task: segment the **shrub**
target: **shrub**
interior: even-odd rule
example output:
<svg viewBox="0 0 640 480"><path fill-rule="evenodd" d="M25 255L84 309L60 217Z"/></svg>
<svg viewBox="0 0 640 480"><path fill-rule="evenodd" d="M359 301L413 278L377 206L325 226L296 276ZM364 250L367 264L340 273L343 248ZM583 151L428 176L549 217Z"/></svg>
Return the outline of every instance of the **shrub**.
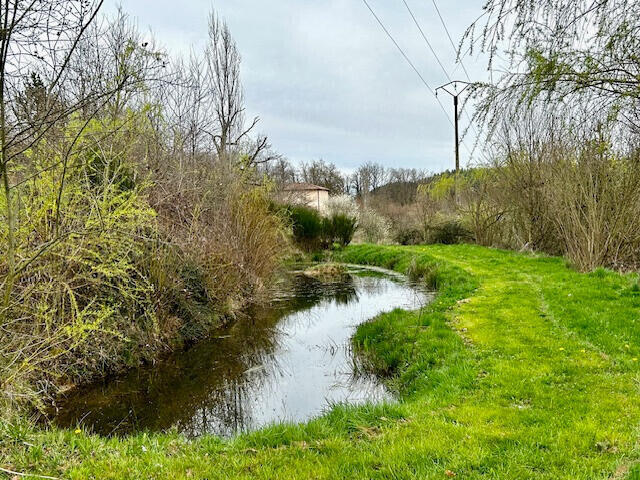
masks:
<svg viewBox="0 0 640 480"><path fill-rule="evenodd" d="M373 210L366 208L361 210L358 220L358 229L363 240L368 243L381 243L388 239L390 231L390 225L387 219Z"/></svg>
<svg viewBox="0 0 640 480"><path fill-rule="evenodd" d="M459 243L463 241L468 240L471 238L470 232L463 227L460 221L453 219L446 219L430 227L429 238L429 243L435 243L446 244L446 245Z"/></svg>
<svg viewBox="0 0 640 480"><path fill-rule="evenodd" d="M335 241L343 246L348 245L352 240L357 227L357 218L341 213L335 213L328 217L322 217L315 209L296 205L288 207L289 216L292 226L294 241L306 250L313 250L319 248L329 248Z"/></svg>
<svg viewBox="0 0 640 480"><path fill-rule="evenodd" d="M294 239L299 245L311 250L318 247L326 230L326 225L324 220L316 210L307 207L295 205L290 207L289 212L289 216L291 221Z"/></svg>
<svg viewBox="0 0 640 480"><path fill-rule="evenodd" d="M580 271L590 271L600 266L608 266L624 270L640 262L640 176L638 172L640 165L640 155L636 150L625 156L615 154L607 142L593 140L584 142L573 148L557 152L550 168L549 187L546 191L546 199L553 213L552 218L567 256Z"/></svg>
<svg viewBox="0 0 640 480"><path fill-rule="evenodd" d="M393 236L393 240L401 245L417 245L425 242L424 235L422 230L418 228L409 226L405 227L401 226L396 228Z"/></svg>
<svg viewBox="0 0 640 480"><path fill-rule="evenodd" d="M146 239L154 241L157 231L155 213L146 199L148 185L144 181L132 187L128 177L121 175L125 161L105 150L99 158L102 165L119 166L107 169L99 176L90 176L98 156L88 147L83 154L70 157L64 189L58 190L60 171L45 168L55 157L55 145L51 144L30 153L24 167L41 170L40 174L21 186L20 218L15 231L18 256L29 260L12 279L6 302L0 309L3 334L0 340L0 383L4 383L0 402L16 402L33 401L38 407L42 396L54 391L56 382L76 381L122 364L124 352L155 337L157 330L157 318L154 303L154 286L139 267L146 257ZM80 147L90 146L87 135L102 132L102 126L93 121L87 128L88 134L77 137ZM7 285L7 258L0 255L0 285ZM0 220L0 250L6 245L7 223ZM129 139L124 129L110 138L112 142ZM8 200L0 194L0 205ZM59 203L55 197L60 190Z"/></svg>
<svg viewBox="0 0 640 480"><path fill-rule="evenodd" d="M191 164L189 175L174 175L167 162L167 174L149 179L136 173L135 139L139 132L123 128L108 136L111 148L93 149L90 135L105 139L103 124L96 122L88 125L87 134L77 139L82 154L71 156L63 188L59 188L60 169L48 168L60 146L52 142L29 153L23 168L41 171L21 187L20 215L26 220L15 223L17 255L33 259L14 276L6 305L0 305L0 325L4 331L0 341L0 413L31 403L38 407L64 383L78 383L156 358L162 352L203 336L221 324L221 316L233 315L259 292L285 252L285 230L281 217L270 211L266 187L255 188L239 169ZM0 285L6 285L8 268L6 255L0 255ZM0 220L0 251L7 242L7 222ZM6 204L6 197L0 193L0 206ZM58 216L56 192L60 192Z"/></svg>
<svg viewBox="0 0 640 480"><path fill-rule="evenodd" d="M357 221L355 217L351 217L344 214L335 214L329 219L327 223L330 229L332 241L339 242L343 247L351 243L357 227Z"/></svg>

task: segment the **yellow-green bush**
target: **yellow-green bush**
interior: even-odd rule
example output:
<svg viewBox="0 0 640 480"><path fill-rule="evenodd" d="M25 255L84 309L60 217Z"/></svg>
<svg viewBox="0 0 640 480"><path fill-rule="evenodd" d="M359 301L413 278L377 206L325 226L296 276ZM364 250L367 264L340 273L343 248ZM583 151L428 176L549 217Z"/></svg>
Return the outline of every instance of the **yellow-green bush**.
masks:
<svg viewBox="0 0 640 480"><path fill-rule="evenodd" d="M175 177L165 178L161 170L149 171L141 139L147 126L133 114L118 121L94 120L78 135L80 125L74 121L66 125L64 134L39 143L16 162L11 181L15 185L10 200L15 216L15 274L11 277L6 254L0 258L0 284L8 299L0 308L3 335L0 341L0 401L4 410L29 403L38 406L62 386L79 383L153 359L162 352L206 335L226 317L232 316L260 293L286 250L284 221L269 209L269 189L250 185L253 178L231 166L203 164L181 174L179 186ZM7 221L0 221L0 239L3 251L9 235ZM6 195L0 195L1 216L6 214ZM69 142L74 142L73 154L65 156Z"/></svg>

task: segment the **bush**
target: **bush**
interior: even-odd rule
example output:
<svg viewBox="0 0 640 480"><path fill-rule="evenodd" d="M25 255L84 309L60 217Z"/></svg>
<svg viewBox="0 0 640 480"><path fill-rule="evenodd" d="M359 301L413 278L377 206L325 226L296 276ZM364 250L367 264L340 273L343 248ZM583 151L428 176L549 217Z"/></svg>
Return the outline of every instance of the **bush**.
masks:
<svg viewBox="0 0 640 480"><path fill-rule="evenodd" d="M292 225L293 235L294 239L299 246L309 251L320 248L328 248L335 242L343 246L348 245L352 240L357 227L357 220L355 217L340 213L335 213L328 217L322 217L315 209L296 205L288 207L289 217Z"/></svg>
<svg viewBox="0 0 640 480"><path fill-rule="evenodd" d="M447 245L459 243L463 241L471 239L471 235L469 231L464 228L458 220L448 219L429 227L429 243L438 243Z"/></svg>
<svg viewBox="0 0 640 480"><path fill-rule="evenodd" d="M334 214L327 222L328 227L330 230L330 236L333 242L337 242L344 246L348 245L352 240L357 227L357 221L355 217L351 217L343 214Z"/></svg>
<svg viewBox="0 0 640 480"><path fill-rule="evenodd" d="M360 213L358 220L358 228L363 240L368 243L381 243L388 239L390 231L390 225L386 218L371 209L363 209Z"/></svg>
<svg viewBox="0 0 640 480"><path fill-rule="evenodd" d="M418 245L424 243L425 240L423 231L421 229L414 227L398 227L395 232L393 236L393 240L401 245Z"/></svg>
<svg viewBox="0 0 640 480"><path fill-rule="evenodd" d="M64 188L60 188L60 171L49 167L59 144L43 145L24 159L24 169L41 171L21 187L21 202L15 205L24 221L15 222L16 255L33 259L14 276L6 303L0 306L0 385L0 413L29 405L40 407L65 383L76 384L154 359L161 353L202 337L222 323L222 317L235 314L261 291L285 251L285 228L280 216L270 211L266 187L254 188L241 170L219 164L215 170L206 164L192 165L189 175L174 175L167 163L167 174L149 178L129 173L137 171L134 138L139 137L135 122L106 136L102 122L93 122L77 141L82 153L70 158ZM0 252L7 245L8 223L0 212ZM9 269L7 256L0 254L0 285L6 285ZM95 153L91 137L109 138L110 146ZM60 192L59 222L56 217L56 192ZM6 206L7 197L0 192L0 207Z"/></svg>
<svg viewBox="0 0 640 480"><path fill-rule="evenodd" d="M640 176L638 172L640 165L640 155L636 150L624 156L614 153L607 142L592 140L556 153L549 168L550 173L546 195L546 201L550 207L551 215L566 255L580 271L590 271L602 266L625 270L636 267L640 261Z"/></svg>
<svg viewBox="0 0 640 480"><path fill-rule="evenodd" d="M324 220L316 210L306 207L298 205L289 207L289 214L292 225L293 235L296 242L300 245L310 250L317 248L322 242L322 238L326 230L326 226Z"/></svg>

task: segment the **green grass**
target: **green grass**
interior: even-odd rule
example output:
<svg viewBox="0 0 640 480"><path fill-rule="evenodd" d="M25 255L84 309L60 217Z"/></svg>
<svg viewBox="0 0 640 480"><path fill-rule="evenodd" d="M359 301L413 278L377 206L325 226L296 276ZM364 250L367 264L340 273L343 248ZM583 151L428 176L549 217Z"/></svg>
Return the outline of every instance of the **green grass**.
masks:
<svg viewBox="0 0 640 480"><path fill-rule="evenodd" d="M341 261L382 266L405 272L439 290L436 300L420 312L394 311L360 327L353 341L370 366L386 376L403 400L392 405L335 408L325 416L303 425L278 425L226 442L209 436L192 442L174 434L140 435L125 439L107 439L71 431L35 431L14 426L0 427L0 466L19 471L79 479L202 478L210 479L245 478L444 479L453 473L463 479L640 479L639 427L640 423L640 294L637 276L624 276L603 270L584 275L568 269L562 259L530 256L472 246L403 247L351 246L339 254Z"/></svg>

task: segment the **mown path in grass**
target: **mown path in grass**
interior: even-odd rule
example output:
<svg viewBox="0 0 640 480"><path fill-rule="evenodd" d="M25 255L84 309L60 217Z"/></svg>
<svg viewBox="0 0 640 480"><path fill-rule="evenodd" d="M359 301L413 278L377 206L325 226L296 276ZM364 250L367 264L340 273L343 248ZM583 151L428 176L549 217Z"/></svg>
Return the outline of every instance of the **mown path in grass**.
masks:
<svg viewBox="0 0 640 480"><path fill-rule="evenodd" d="M639 402L637 356L640 352L640 300L631 288L631 280L604 271L584 276L568 270L560 259L548 258L529 258L511 253L488 251L468 247L455 250L440 247L428 250L431 255L463 268L479 278L481 286L468 302L459 306L452 319L456 328L466 330L464 334L476 347L482 371L486 373L470 395L452 409L457 421L467 426L475 448L483 452L483 464L492 457L497 478L622 478L636 460L640 406Z"/></svg>
<svg viewBox="0 0 640 480"><path fill-rule="evenodd" d="M601 271L586 275L569 270L561 259L529 256L471 246L386 247L357 245L340 254L344 261L408 270L440 290L437 299L420 312L394 311L360 327L354 341L372 367L392 376L390 382L402 395L399 404L357 408L337 407L326 416L303 425L279 425L227 442L208 437L190 442L176 435L142 435L122 440L107 440L77 432L64 431L46 432L4 432L0 466L73 478L293 478L430 479L455 478L474 479L606 479L639 478L640 375L640 295L632 285L638 278Z"/></svg>

